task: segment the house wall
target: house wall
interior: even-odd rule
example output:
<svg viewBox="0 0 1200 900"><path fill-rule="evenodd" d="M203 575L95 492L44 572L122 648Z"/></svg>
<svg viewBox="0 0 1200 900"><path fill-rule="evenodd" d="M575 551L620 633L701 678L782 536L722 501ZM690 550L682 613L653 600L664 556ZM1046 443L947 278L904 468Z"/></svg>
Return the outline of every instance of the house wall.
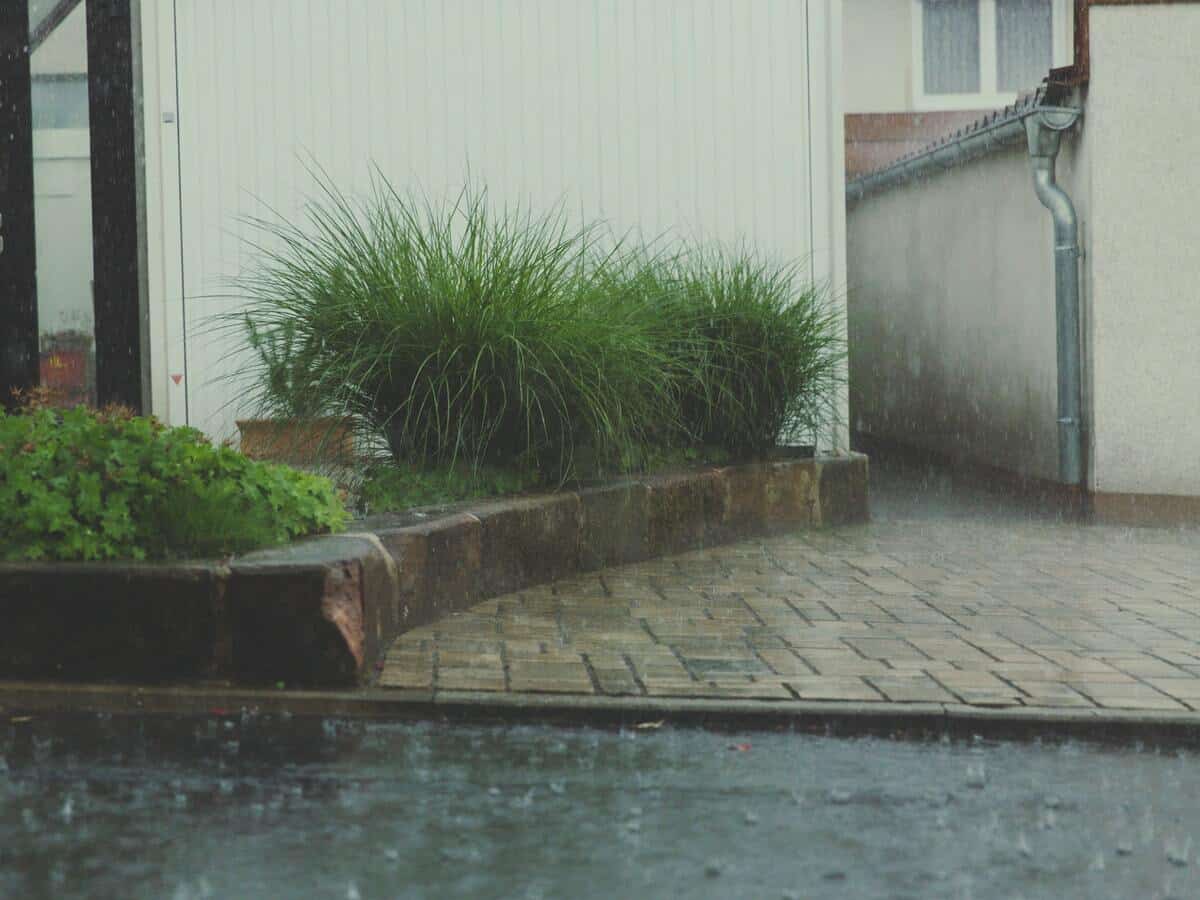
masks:
<svg viewBox="0 0 1200 900"><path fill-rule="evenodd" d="M847 0L844 4L844 52L843 67L845 112L849 114L906 112L913 109L913 61L911 0Z"/></svg>
<svg viewBox="0 0 1200 900"><path fill-rule="evenodd" d="M700 5L689 0L524 0L481 7L433 0L347 4L321 0L180 0L174 11L164 4L141 4L147 140L146 159L152 331L171 375L158 408L172 421L186 421L219 436L231 435L238 412L225 377L244 366L234 346L212 332L214 317L238 308L227 281L254 263L253 241L263 238L244 217L278 215L297 222L316 185L305 167L315 165L347 193L366 192L373 163L401 190L416 189L438 199L456 194L467 176L488 186L490 201L548 210L561 203L569 213L606 220L615 232L732 243L744 240L775 256L806 259L817 279L844 285L840 3L829 0L721 0ZM846 444L844 428L826 436L828 444Z"/></svg>
<svg viewBox="0 0 1200 900"><path fill-rule="evenodd" d="M1154 512L1194 518L1200 505L1180 506L1166 500L1200 497L1200 415L1200 317L1197 313L1195 247L1200 245L1200 188L1192 175L1200 147L1194 119L1180 106L1181 86L1193 84L1197 69L1190 36L1200 32L1200 3L1091 7L1091 70L1082 123L1065 138L1056 171L1075 203L1080 217L1085 426L1088 440L1089 480L1101 515L1129 519ZM1033 195L1025 149L1018 146L914 183L894 187L849 205L848 220L851 417L855 429L1027 475L1056 480L1054 292L1050 217ZM1127 494L1138 503L1117 504Z"/></svg>
<svg viewBox="0 0 1200 900"><path fill-rule="evenodd" d="M872 194L849 205L847 223L851 426L856 431L1037 478L1057 480L1055 307L1052 221L1034 194L1024 143L919 181ZM1075 199L1086 229L1087 203L1079 202L1086 171L1083 165L1084 139L1076 134L1066 140L1058 162L1059 180Z"/></svg>
<svg viewBox="0 0 1200 900"><path fill-rule="evenodd" d="M919 99L921 73L917 71L918 35L913 33L920 26L914 0L844 0L844 58L845 112L851 114L894 113L939 109L993 108L1014 98L978 97L959 97L948 105L932 98ZM1053 66L1065 66L1071 63L1073 54L1074 0L1051 0L1054 27ZM1037 84L1028 84L1025 89L1035 89Z"/></svg>
<svg viewBox="0 0 1200 900"><path fill-rule="evenodd" d="M1200 182L1197 178L1200 138L1193 97L1200 66L1195 43L1200 31L1200 3L1162 5L1098 6L1090 10L1091 84L1087 113L1091 129L1104 137L1094 143L1092 166L1094 222L1092 236L1095 384L1095 472L1097 488L1107 492L1200 496L1200 288L1197 277L1197 249L1200 245Z"/></svg>

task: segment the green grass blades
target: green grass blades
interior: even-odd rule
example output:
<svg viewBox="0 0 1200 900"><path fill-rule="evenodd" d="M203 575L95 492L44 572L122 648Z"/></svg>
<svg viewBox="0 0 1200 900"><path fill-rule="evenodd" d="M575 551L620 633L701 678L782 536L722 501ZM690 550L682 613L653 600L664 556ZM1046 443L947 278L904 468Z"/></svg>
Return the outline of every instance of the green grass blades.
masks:
<svg viewBox="0 0 1200 900"><path fill-rule="evenodd" d="M561 213L538 218L522 211L492 210L485 191L466 190L453 202L441 206L403 194L377 174L372 195L356 205L322 178L322 198L310 205L305 223L258 222L268 238L261 266L238 283L250 302L239 324L258 348L267 348L251 396L271 415L351 415L386 443L396 461L421 466L488 465L535 469L554 480L576 474L581 447L589 460L617 461L643 441L647 423L658 422L671 401L659 348L646 335L636 314L602 304L590 286L609 263L597 253L592 229L572 230Z"/></svg>
<svg viewBox="0 0 1200 900"><path fill-rule="evenodd" d="M760 457L777 445L781 435L808 435L833 419L835 390L840 381L845 349L827 293L804 279L798 265L773 263L747 251L728 253L694 248L667 261L658 274L662 334L668 335L665 351L673 363L683 440L723 448L735 459Z"/></svg>
<svg viewBox="0 0 1200 900"><path fill-rule="evenodd" d="M370 196L353 202L318 174L321 191L302 222L255 221L263 233L261 264L238 282L249 305L227 323L243 332L258 360L246 397L270 417L351 417L400 464L423 471L489 467L529 473L557 483L635 466L656 448L717 445L737 459L762 455L783 435L809 432L830 418L843 355L836 318L823 291L809 283L795 265L769 263L748 251L720 252L692 246L670 251L602 241L598 225L571 228L561 210L544 216L489 206L486 191L468 187L451 203L439 205L398 191L378 173Z"/></svg>

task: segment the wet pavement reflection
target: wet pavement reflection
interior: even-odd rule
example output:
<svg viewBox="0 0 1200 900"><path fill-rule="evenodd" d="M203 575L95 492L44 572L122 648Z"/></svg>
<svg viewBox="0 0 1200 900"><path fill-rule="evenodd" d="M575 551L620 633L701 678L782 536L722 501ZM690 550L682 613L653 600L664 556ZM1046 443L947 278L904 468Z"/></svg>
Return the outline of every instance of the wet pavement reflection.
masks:
<svg viewBox="0 0 1200 900"><path fill-rule="evenodd" d="M792 733L733 734L661 727L606 729L356 722L242 716L195 719L6 717L0 720L0 897L236 898L241 897L848 897L929 898L1194 897L1200 894L1200 847L1196 846L1200 768L1192 751L1103 747L1073 742L1037 744L832 738Z"/></svg>

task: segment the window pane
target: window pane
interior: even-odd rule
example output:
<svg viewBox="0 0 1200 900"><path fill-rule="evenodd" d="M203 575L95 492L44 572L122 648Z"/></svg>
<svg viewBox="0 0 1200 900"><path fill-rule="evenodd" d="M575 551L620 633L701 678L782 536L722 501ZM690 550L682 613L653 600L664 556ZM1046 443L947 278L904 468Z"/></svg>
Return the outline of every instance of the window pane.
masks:
<svg viewBox="0 0 1200 900"><path fill-rule="evenodd" d="M976 93L980 90L980 53L978 0L924 0L923 31L923 58L925 94Z"/></svg>
<svg viewBox="0 0 1200 900"><path fill-rule="evenodd" d="M1051 0L996 0L998 88L1003 91L1020 91L1035 88L1047 74L1052 62L1052 21Z"/></svg>
<svg viewBox="0 0 1200 900"><path fill-rule="evenodd" d="M88 84L86 75L64 75L60 76L33 76L32 88L33 129L87 129L89 125Z"/></svg>
<svg viewBox="0 0 1200 900"><path fill-rule="evenodd" d="M96 403L95 378L92 203L86 36L87 2L81 2L47 34L37 35L37 24L56 4L45 0L30 7L35 21L33 38L42 37L31 52L37 294L41 385L50 390L54 401L66 405Z"/></svg>

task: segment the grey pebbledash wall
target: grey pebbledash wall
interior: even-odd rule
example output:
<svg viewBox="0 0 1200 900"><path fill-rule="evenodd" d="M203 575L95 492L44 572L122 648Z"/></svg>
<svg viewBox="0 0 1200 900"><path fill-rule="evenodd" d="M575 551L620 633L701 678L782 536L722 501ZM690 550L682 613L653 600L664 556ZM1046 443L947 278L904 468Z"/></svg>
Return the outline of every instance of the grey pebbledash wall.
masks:
<svg viewBox="0 0 1200 900"><path fill-rule="evenodd" d="M1090 489L1101 517L1142 521L1141 511L1170 510L1170 520L1200 521L1200 343L1197 248L1200 244L1199 126L1184 108L1198 72L1192 39L1200 32L1200 2L1091 7L1091 78L1074 102L1084 110L1081 123L1065 136L1057 164L1058 181L1074 200L1080 219L1084 407ZM850 425L854 431L1046 481L1057 480L1053 248L1050 216L1034 197L1027 152L1017 145L913 183L908 182L848 203L848 324L850 367Z"/></svg>
<svg viewBox="0 0 1200 900"><path fill-rule="evenodd" d="M848 321L851 429L1048 481L1057 478L1056 380L1053 239L1051 218L1034 194L1027 151L1019 145L930 177L868 195L848 205ZM1071 135L1058 156L1059 180L1074 197L1080 137Z"/></svg>

